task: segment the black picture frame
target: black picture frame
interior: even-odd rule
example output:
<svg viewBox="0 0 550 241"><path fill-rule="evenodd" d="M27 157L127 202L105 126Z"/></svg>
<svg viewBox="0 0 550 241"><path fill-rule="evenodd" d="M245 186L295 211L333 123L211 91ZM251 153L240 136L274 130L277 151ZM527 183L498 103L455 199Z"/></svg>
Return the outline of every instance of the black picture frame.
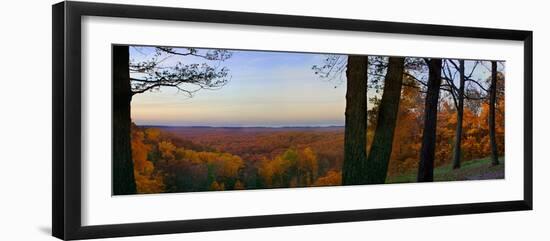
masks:
<svg viewBox="0 0 550 241"><path fill-rule="evenodd" d="M533 107L532 88L533 58L532 31L466 27L344 19L223 11L128 5L81 2L60 2L52 6L53 26L52 60L53 64L53 127L53 158L52 235L64 240L159 234L267 227L389 219L526 210L532 210L532 115ZM524 45L524 189L523 199L496 202L468 203L452 205L437 205L429 206L322 212L206 219L153 222L122 224L91 226L82 226L81 221L81 105L81 20L82 16L94 16L220 23L267 26L293 27L319 29L360 31L386 33L476 38L523 41Z"/></svg>

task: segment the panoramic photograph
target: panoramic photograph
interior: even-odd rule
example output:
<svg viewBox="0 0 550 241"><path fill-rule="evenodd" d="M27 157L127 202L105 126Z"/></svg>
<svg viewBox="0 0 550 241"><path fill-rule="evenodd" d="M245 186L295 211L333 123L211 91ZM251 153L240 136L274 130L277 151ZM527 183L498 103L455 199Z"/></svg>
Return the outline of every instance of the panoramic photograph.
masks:
<svg viewBox="0 0 550 241"><path fill-rule="evenodd" d="M181 47L112 45L112 195L118 195L333 186L503 179L505 171L505 101L505 61L497 60L394 56L358 55Z"/></svg>

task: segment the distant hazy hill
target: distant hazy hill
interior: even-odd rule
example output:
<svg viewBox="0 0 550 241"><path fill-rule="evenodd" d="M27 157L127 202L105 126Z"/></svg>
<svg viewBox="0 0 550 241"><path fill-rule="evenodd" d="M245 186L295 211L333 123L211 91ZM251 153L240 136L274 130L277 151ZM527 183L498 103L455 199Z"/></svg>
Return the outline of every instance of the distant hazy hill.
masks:
<svg viewBox="0 0 550 241"><path fill-rule="evenodd" d="M184 134L187 136L192 136L196 134L207 134L222 133L226 134L233 133L254 133L277 132L333 132L344 131L344 126L332 126L322 127L318 126L304 127L296 127L292 126L286 127L222 127L200 126L162 126L144 125L139 127L150 128L157 128L168 131L173 133Z"/></svg>

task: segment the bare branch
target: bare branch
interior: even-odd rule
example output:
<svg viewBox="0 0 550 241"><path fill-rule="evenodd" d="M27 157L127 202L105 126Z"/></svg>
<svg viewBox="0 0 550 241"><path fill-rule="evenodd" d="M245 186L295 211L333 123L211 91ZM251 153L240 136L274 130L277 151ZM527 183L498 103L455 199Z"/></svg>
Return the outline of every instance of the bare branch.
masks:
<svg viewBox="0 0 550 241"><path fill-rule="evenodd" d="M198 64L183 64L179 61L176 65L170 66L161 66L160 64L171 56L177 55L182 56L193 56L203 58L209 61L222 61L231 56L229 52L225 50L211 50L203 54L193 48L185 48L188 52L177 51L171 48L161 47L156 47L155 56L148 60L136 63L130 63L130 72L135 74L131 74L131 90L133 95L165 87L170 87L174 88L190 97L197 91L203 89L209 89L214 90L225 86L228 81L228 69L224 68L219 68L220 63L213 66L206 63ZM196 86L191 90L182 88L184 84ZM162 54L167 52L168 56Z"/></svg>
<svg viewBox="0 0 550 241"><path fill-rule="evenodd" d="M477 81L473 79L469 78L465 78L466 81L472 82L474 83L480 88L486 92L490 91L487 89Z"/></svg>

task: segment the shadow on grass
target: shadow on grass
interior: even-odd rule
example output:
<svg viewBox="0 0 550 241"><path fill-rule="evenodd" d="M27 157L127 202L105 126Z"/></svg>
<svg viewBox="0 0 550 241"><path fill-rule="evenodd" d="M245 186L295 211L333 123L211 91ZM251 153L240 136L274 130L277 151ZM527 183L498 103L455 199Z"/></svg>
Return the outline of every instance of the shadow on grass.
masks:
<svg viewBox="0 0 550 241"><path fill-rule="evenodd" d="M505 157L499 157L500 165L492 166L490 158L477 159L463 162L460 169L453 170L451 164L441 166L434 168L434 182L443 181L452 181L475 180L502 179L504 178ZM411 183L416 182L417 174L415 170L402 175L391 176L387 178L386 183Z"/></svg>

